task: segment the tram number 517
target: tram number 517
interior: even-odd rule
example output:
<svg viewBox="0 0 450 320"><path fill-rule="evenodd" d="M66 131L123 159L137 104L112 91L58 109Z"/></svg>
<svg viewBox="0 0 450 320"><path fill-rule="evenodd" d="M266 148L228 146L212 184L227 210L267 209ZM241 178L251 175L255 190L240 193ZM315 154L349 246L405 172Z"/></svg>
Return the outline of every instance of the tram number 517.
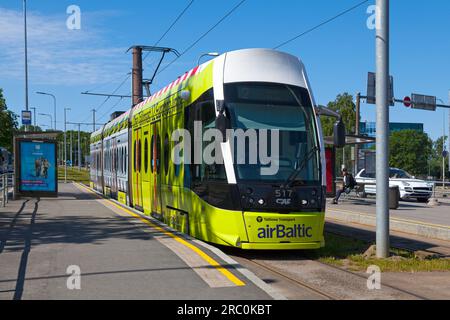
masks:
<svg viewBox="0 0 450 320"><path fill-rule="evenodd" d="M292 202L292 197L293 191L291 190L281 189L277 189L279 190L275 190L275 200L277 204L282 205L290 205Z"/></svg>

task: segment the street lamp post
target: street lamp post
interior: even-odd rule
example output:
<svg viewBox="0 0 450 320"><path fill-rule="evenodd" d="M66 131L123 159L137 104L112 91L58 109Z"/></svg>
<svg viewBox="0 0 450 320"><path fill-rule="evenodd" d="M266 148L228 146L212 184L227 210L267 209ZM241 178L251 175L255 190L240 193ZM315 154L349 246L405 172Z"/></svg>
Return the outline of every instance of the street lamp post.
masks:
<svg viewBox="0 0 450 320"><path fill-rule="evenodd" d="M50 124L49 128L51 129L52 127L53 119L51 115L52 114L39 113L40 116L45 116L50 118Z"/></svg>
<svg viewBox="0 0 450 320"><path fill-rule="evenodd" d="M36 92L37 94L51 96L53 98L54 104L54 129L56 132L57 128L56 124L57 120L56 120L57 118L57 113L56 108L57 110L56 103L56 99L55 95L49 93L43 92Z"/></svg>
<svg viewBox="0 0 450 320"><path fill-rule="evenodd" d="M216 57L220 55L220 53L216 52L212 52L210 53L206 53L201 55L198 60L197 66L200 65L201 59L204 57L208 56L212 57Z"/></svg>
<svg viewBox="0 0 450 320"><path fill-rule="evenodd" d="M34 107L29 108L33 110L33 112L34 126L34 130L36 130L36 109L38 108Z"/></svg>
<svg viewBox="0 0 450 320"><path fill-rule="evenodd" d="M28 85L28 53L27 32L27 9L26 0L23 0L23 4L24 24L24 38L25 68L25 103L26 111L30 110L29 109ZM25 126L25 131L28 131L28 125Z"/></svg>
<svg viewBox="0 0 450 320"><path fill-rule="evenodd" d="M445 109L443 112L443 124L442 151L442 182L443 190L445 190L445 153L446 149L445 140L446 136L445 117ZM441 99L436 99L439 101L443 104L445 104L443 100Z"/></svg>
<svg viewBox="0 0 450 320"><path fill-rule="evenodd" d="M67 183L67 136L66 132L67 130L66 111L71 110L70 108L64 108L64 163L65 179L65 183Z"/></svg>

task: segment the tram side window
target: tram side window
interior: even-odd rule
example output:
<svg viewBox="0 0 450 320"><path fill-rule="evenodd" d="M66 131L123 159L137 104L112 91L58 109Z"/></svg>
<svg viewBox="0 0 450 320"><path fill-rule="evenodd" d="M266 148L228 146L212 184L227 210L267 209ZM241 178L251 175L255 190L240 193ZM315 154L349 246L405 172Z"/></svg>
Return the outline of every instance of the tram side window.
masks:
<svg viewBox="0 0 450 320"><path fill-rule="evenodd" d="M194 138L194 122L201 122L202 128L202 136L206 130L215 128L216 113L214 101L213 89L211 89L204 94L192 105L186 108L185 116L186 118L186 126L191 135L193 142L191 148L192 159L194 159L194 155L196 151L196 143L198 149L199 145ZM223 164L218 164L206 165L203 161L202 164L192 164L190 172L193 182L199 183L207 181L221 181L226 180L226 174ZM203 153L206 147L213 142L198 142L201 143L201 152ZM212 156L216 156L213 153Z"/></svg>
<svg viewBox="0 0 450 320"><path fill-rule="evenodd" d="M170 136L166 135L164 143L164 169L167 176L169 172L169 164L170 148L169 137Z"/></svg>
<svg viewBox="0 0 450 320"><path fill-rule="evenodd" d="M149 160L149 150L148 139L146 136L144 144L144 168L146 174L148 172Z"/></svg>
<svg viewBox="0 0 450 320"><path fill-rule="evenodd" d="M133 151L133 171L137 172L136 164L137 160L136 153L137 143L137 139L135 142L134 140Z"/></svg>

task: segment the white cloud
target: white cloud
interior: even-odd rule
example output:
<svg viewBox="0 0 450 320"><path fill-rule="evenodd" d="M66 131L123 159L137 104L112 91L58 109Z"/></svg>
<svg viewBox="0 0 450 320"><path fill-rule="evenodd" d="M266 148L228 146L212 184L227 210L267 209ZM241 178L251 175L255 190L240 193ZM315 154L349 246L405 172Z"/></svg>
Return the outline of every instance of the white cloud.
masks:
<svg viewBox="0 0 450 320"><path fill-rule="evenodd" d="M105 83L124 75L129 65L125 52L126 47L112 47L105 45L106 41L102 38L101 33L98 29L83 28L79 30L69 30L66 26L67 15L47 16L34 12L28 12L28 46L29 74L30 82L36 85L79 85L86 86ZM0 81L3 82L9 79L23 79L24 67L24 51L23 18L22 12L0 8Z"/></svg>

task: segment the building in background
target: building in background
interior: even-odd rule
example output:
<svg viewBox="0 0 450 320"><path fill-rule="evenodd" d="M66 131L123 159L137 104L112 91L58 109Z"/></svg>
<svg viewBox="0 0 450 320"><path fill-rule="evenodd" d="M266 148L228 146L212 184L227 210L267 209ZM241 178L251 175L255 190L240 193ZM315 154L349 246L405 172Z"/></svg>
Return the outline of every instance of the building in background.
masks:
<svg viewBox="0 0 450 320"><path fill-rule="evenodd" d="M375 160L376 156L375 149L375 143L362 145L359 151L358 160L358 171L365 168L367 172L374 173L375 171ZM414 130L420 132L424 132L424 127L423 123L403 123L393 122L389 124L389 129L391 133L393 132L405 130ZM369 122L360 122L360 134L375 138L376 136L376 122Z"/></svg>

